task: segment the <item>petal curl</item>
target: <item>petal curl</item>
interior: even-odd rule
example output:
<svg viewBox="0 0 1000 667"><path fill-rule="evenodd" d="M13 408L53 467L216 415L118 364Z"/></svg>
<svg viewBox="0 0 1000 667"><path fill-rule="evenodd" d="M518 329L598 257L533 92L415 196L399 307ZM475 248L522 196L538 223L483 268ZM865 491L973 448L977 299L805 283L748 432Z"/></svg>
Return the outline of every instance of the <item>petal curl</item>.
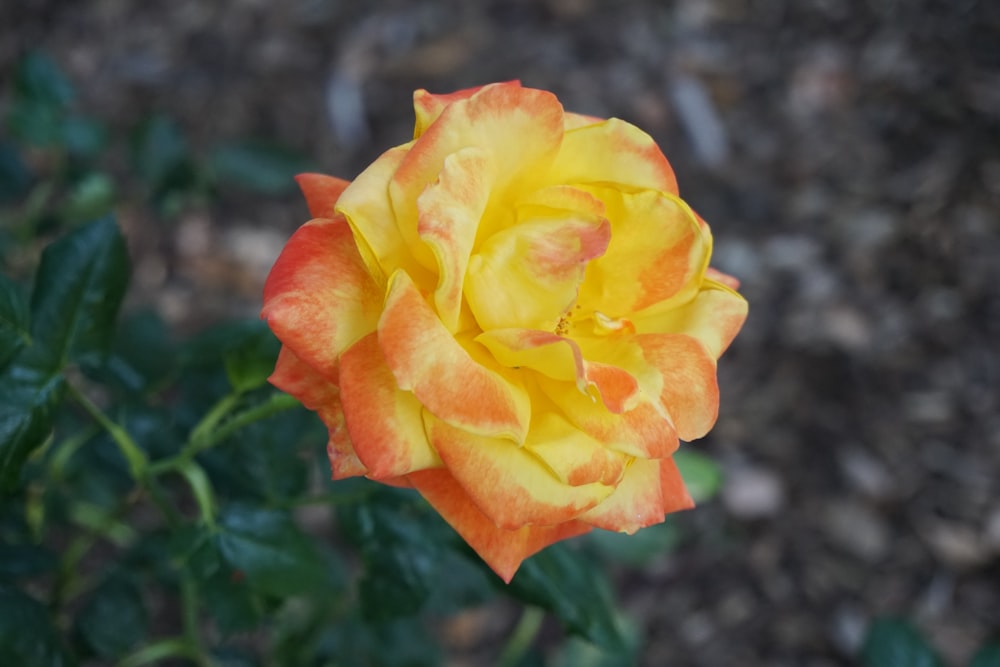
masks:
<svg viewBox="0 0 1000 667"><path fill-rule="evenodd" d="M335 217L335 206L342 192L350 185L349 181L323 174L313 173L298 174L295 178L306 200L312 218L330 218Z"/></svg>
<svg viewBox="0 0 1000 667"><path fill-rule="evenodd" d="M482 330L519 328L554 330L563 314L573 305L588 262L604 253L610 239L610 227L606 220L567 211L563 217L526 221L491 236L471 258L466 278L465 293L470 307Z"/></svg>
<svg viewBox="0 0 1000 667"><path fill-rule="evenodd" d="M386 364L378 343L377 334L373 332L350 347L341 356L341 398L346 426L358 458L368 469L367 477L379 480L404 475L412 471L440 466L442 462L430 445L425 434L422 413L423 407L413 394L399 389L391 372Z"/></svg>
<svg viewBox="0 0 1000 667"><path fill-rule="evenodd" d="M414 138L418 138L440 115L447 106L457 101L469 98L481 90L485 86L476 86L445 94L435 94L422 89L415 91L413 97L416 120L414 134ZM514 80L500 84L518 88L521 87L520 81Z"/></svg>
<svg viewBox="0 0 1000 667"><path fill-rule="evenodd" d="M340 353L354 342L375 329L381 309L382 293L371 278L355 244L351 230L342 216L331 219L315 219L300 227L287 243L267 278L264 289L264 303L261 315L278 338L304 362L332 381L336 378L337 359Z"/></svg>
<svg viewBox="0 0 1000 667"><path fill-rule="evenodd" d="M675 333L687 335L700 341L714 358L720 357L740 330L747 316L748 304L743 297L722 283L705 280L701 289L691 301L677 308L659 313L637 315L634 321L637 333Z"/></svg>
<svg viewBox="0 0 1000 667"><path fill-rule="evenodd" d="M507 367L532 369L554 379L575 382L579 391L586 391L584 360L579 348L571 339L549 332L530 329L493 329L477 336L475 340L485 346L499 363Z"/></svg>
<svg viewBox="0 0 1000 667"><path fill-rule="evenodd" d="M550 183L575 184L618 184L630 190L651 189L674 194L678 193L676 178L669 163L653 139L647 133L624 121L613 118L597 124L586 124L566 132L561 150L546 180Z"/></svg>
<svg viewBox="0 0 1000 667"><path fill-rule="evenodd" d="M524 388L496 371L485 367L464 348L444 326L405 273L398 272L391 277L383 313L378 325L378 339L388 365L401 389L411 391L429 411L441 419L474 433L511 439L522 443L527 432L531 409L530 400Z"/></svg>
<svg viewBox="0 0 1000 667"><path fill-rule="evenodd" d="M692 507L693 503L687 493L671 459L657 460L636 459L631 462L615 492L605 501L595 508L581 515L580 519L598 528L631 534L642 528L663 522L666 513Z"/></svg>
<svg viewBox="0 0 1000 667"><path fill-rule="evenodd" d="M597 505L615 489L612 485L595 482L573 486L563 483L538 457L531 453L529 444L522 448L509 440L480 436L453 427L440 420L430 418L427 422L428 436L445 465L480 510L501 528L512 530L527 525L553 525L572 520L581 513ZM549 432L543 428L541 433L529 433L529 441L537 435L542 436Z"/></svg>
<svg viewBox="0 0 1000 667"><path fill-rule="evenodd" d="M392 177L389 190L392 207L404 240L416 254L421 251L417 232L417 199L427 186L438 178L446 157L463 148L477 145L489 156L497 180L494 184L494 195L502 202L508 188L520 183L533 183L546 170L558 151L563 133L563 110L555 96L547 92L502 83L484 86L469 97L448 104L412 145ZM420 259L425 266L433 265L429 256Z"/></svg>
<svg viewBox="0 0 1000 667"><path fill-rule="evenodd" d="M633 456L645 458L661 458L669 456L679 445L676 432L668 418L647 400L641 401L631 409L620 414L612 413L599 401L587 394L580 393L572 384L550 380L546 378L537 378L536 383L547 396L575 426L611 449Z"/></svg>
<svg viewBox="0 0 1000 667"><path fill-rule="evenodd" d="M341 194L336 204L336 211L344 216L350 224L360 251L372 273L383 286L389 275L399 268L405 270L422 283L429 272L421 265L402 235L388 195L389 182L408 152L411 144L405 144L386 151L360 174ZM429 251L425 248L421 249L429 256Z"/></svg>
<svg viewBox="0 0 1000 667"><path fill-rule="evenodd" d="M614 318L626 316L657 305L665 309L690 300L695 294L707 267L711 249L711 237L706 228L702 228L691 210L680 199L654 191L628 193L606 188L595 188L594 193L604 201L612 229L611 241L605 254L588 266L586 279L580 291L580 303Z"/></svg>
<svg viewBox="0 0 1000 667"><path fill-rule="evenodd" d="M555 542L589 532L591 527L579 521L573 521L551 526L524 526L514 530L500 528L477 508L463 488L446 469L412 472L407 479L487 564L508 584L524 559Z"/></svg>
<svg viewBox="0 0 1000 667"><path fill-rule="evenodd" d="M327 427L329 434L327 449L334 479L363 475L368 471L356 455L347 435L338 386L299 359L287 346L282 346L276 365L269 381L275 386L296 398L307 408L316 412Z"/></svg>
<svg viewBox="0 0 1000 667"><path fill-rule="evenodd" d="M469 146L448 156L438 180L427 187L418 199L418 234L433 252L438 268L438 284L434 294L434 302L441 320L450 331L455 332L459 322L466 271L480 221L490 197L492 181L489 156L481 149Z"/></svg>
<svg viewBox="0 0 1000 667"><path fill-rule="evenodd" d="M525 445L526 449L539 458L562 483L575 486L597 483L608 486L617 486L625 471L626 456L608 448L602 443L570 424L566 419L555 412L546 412L533 421L531 434Z"/></svg>

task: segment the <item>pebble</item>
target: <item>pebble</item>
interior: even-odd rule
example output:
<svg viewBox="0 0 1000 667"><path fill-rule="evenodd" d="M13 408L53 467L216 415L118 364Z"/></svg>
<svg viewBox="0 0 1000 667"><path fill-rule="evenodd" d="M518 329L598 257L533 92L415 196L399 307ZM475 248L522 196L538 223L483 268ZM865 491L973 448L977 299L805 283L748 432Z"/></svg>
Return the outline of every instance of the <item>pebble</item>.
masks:
<svg viewBox="0 0 1000 667"><path fill-rule="evenodd" d="M838 546L868 562L874 562L882 559L888 554L891 544L890 531L884 519L866 505L856 501L849 500L829 507L824 518L824 527L831 540Z"/></svg>
<svg viewBox="0 0 1000 667"><path fill-rule="evenodd" d="M761 467L747 467L737 469L727 474L722 494L722 500L730 514L739 519L760 519L776 515L785 505L785 495L782 480L771 470Z"/></svg>

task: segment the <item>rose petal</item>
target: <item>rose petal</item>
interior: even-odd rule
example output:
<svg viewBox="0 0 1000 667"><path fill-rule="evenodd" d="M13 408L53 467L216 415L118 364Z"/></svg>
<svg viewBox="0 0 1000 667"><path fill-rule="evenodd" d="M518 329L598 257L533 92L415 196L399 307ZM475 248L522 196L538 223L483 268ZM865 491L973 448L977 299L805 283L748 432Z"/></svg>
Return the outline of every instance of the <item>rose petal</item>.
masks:
<svg viewBox="0 0 1000 667"><path fill-rule="evenodd" d="M596 527L631 534L644 527L660 523L665 519L665 513L688 508L693 506L673 463L671 458L660 460L634 459L629 465L617 489L609 498L593 509L581 515L580 519Z"/></svg>
<svg viewBox="0 0 1000 667"><path fill-rule="evenodd" d="M304 173L296 176L295 178L307 202L311 216L315 218L331 218L335 217L334 207L343 191L350 185L349 181L327 175L315 173Z"/></svg>
<svg viewBox="0 0 1000 667"><path fill-rule="evenodd" d="M357 456L368 469L368 477L379 480L404 475L415 470L441 466L441 461L428 442L424 429L421 404L413 394L399 389L392 373L386 364L378 342L377 334L373 332L350 347L341 356L341 398L346 425Z"/></svg>
<svg viewBox="0 0 1000 667"><path fill-rule="evenodd" d="M588 266L586 278L580 290L579 302L587 308L599 311L612 318L627 316L655 305L666 309L689 300L695 295L708 262L711 249L711 238L707 231L702 229L690 209L678 198L653 191L626 193L614 189L596 188L592 191L605 202L607 216L612 226L611 240L606 253Z"/></svg>
<svg viewBox="0 0 1000 667"><path fill-rule="evenodd" d="M431 265L422 266L405 241L400 231L394 210L388 197L389 182L408 152L411 145L407 144L386 151L357 177L341 195L336 204L336 211L344 215L350 224L360 251L371 271L383 286L386 279L397 269L404 269L423 284ZM426 258L430 260L430 251L423 247Z"/></svg>
<svg viewBox="0 0 1000 667"><path fill-rule="evenodd" d="M575 426L609 448L628 455L646 458L661 458L669 456L678 447L678 437L668 417L647 401L641 401L629 410L620 414L611 413L600 401L596 401L589 395L580 392L570 383L552 381L545 378L539 378L535 381L545 394Z"/></svg>
<svg viewBox="0 0 1000 667"><path fill-rule="evenodd" d="M482 330L513 328L553 330L558 326L561 316L574 304L588 261L604 253L610 238L610 227L604 218L590 218L570 212L565 217L525 221L490 237L471 258L466 276L465 291L469 306Z"/></svg>
<svg viewBox="0 0 1000 667"><path fill-rule="evenodd" d="M472 147L460 150L446 158L439 179L427 187L418 199L418 232L421 239L431 248L438 266L438 284L434 294L434 302L441 320L450 331L456 331L459 321L466 270L478 227L490 197L492 181L488 156L480 149Z"/></svg>
<svg viewBox="0 0 1000 667"><path fill-rule="evenodd" d="M556 184L616 184L624 186L629 190L650 189L677 194L677 184L672 168L655 142L649 135L629 123L613 118L597 124L586 124L566 132L562 147L545 182Z"/></svg>
<svg viewBox="0 0 1000 667"><path fill-rule="evenodd" d="M331 219L315 219L300 227L291 238L278 258L265 283L262 316L276 336L304 362L332 381L336 378L337 359L340 353L354 342L375 329L381 308L382 294L370 277L355 245L351 230L342 217Z"/></svg>
<svg viewBox="0 0 1000 667"><path fill-rule="evenodd" d="M413 97L416 120L414 138L418 138L437 118L447 106L457 101L469 98L481 90L485 86L477 86L445 94L434 94L422 89L415 91ZM515 80L503 83L502 85L517 87L521 87L520 82Z"/></svg>
<svg viewBox="0 0 1000 667"><path fill-rule="evenodd" d="M579 486L596 483L608 486L616 486L624 475L626 456L605 447L603 443L591 437L554 412L543 413L534 421L525 448L540 459L561 482L573 486Z"/></svg>
<svg viewBox="0 0 1000 667"><path fill-rule="evenodd" d="M477 508L463 488L455 480L447 470L439 469L411 473L408 477L411 483L471 547L506 583L510 582L519 566L524 559L555 542L589 532L592 527L577 521L571 521L551 526L524 526L514 530L507 530L499 527Z"/></svg>
<svg viewBox="0 0 1000 667"><path fill-rule="evenodd" d="M698 340L683 334L650 334L608 336L603 339L578 340L586 358L595 358L626 371L637 380L643 395L658 399L681 439L690 440L702 437L713 425L717 415L719 398L715 359Z"/></svg>
<svg viewBox="0 0 1000 667"><path fill-rule="evenodd" d="M478 434L508 438L522 443L527 432L531 409L529 397L523 388L496 370L489 369L472 357L442 324L406 274L399 271L391 277L383 313L378 326L379 343L400 388L412 392L431 413L450 423Z"/></svg>
<svg viewBox="0 0 1000 667"><path fill-rule="evenodd" d="M475 146L481 148L489 158L497 178L492 194L502 201L508 188L524 182L534 182L549 165L557 152L563 133L563 110L555 96L548 92L523 88L516 84L502 83L485 86L470 96L447 105L436 119L413 143L392 178L389 189L391 203L404 241L413 253L428 253L418 257L425 266L434 266L428 250L422 250L417 231L417 199L427 186L438 178L446 157L466 147Z"/></svg>
<svg viewBox="0 0 1000 667"><path fill-rule="evenodd" d="M282 346L275 369L269 379L273 385L298 399L306 408L316 411L327 427L329 434L329 439L327 448L334 479L363 475L368 471L356 455L347 434L337 386L298 358L287 346Z"/></svg>
<svg viewBox="0 0 1000 667"><path fill-rule="evenodd" d="M705 280L696 297L683 306L660 313L637 315L634 323L638 333L675 333L688 335L700 341L714 358L718 358L727 348L742 326L747 316L748 306L744 298L723 284Z"/></svg>
<svg viewBox="0 0 1000 667"><path fill-rule="evenodd" d="M538 457L531 453L529 446L522 447L506 439L484 437L455 428L437 419L430 418L426 421L428 436L445 465L473 500L479 509L501 528L515 529L527 524L552 525L571 520L607 497L615 488L609 484L593 483L571 486L562 482ZM535 434L529 432L529 440L534 443Z"/></svg>
<svg viewBox="0 0 1000 667"><path fill-rule="evenodd" d="M537 371L555 379L577 383L578 388L582 391L586 389L584 361L578 346L571 340L551 332L528 329L493 329L477 336L475 340L485 346L499 363L510 368L527 368Z"/></svg>

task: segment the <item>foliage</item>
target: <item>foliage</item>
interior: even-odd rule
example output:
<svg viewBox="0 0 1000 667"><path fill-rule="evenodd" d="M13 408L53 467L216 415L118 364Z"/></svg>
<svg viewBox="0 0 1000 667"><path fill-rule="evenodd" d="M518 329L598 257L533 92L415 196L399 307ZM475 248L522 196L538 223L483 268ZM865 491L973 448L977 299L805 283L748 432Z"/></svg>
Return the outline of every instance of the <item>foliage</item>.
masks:
<svg viewBox="0 0 1000 667"><path fill-rule="evenodd" d="M679 531L671 523L628 540L609 534L547 550L526 562L512 584L506 587L416 493L355 480L326 482L325 430L313 414L267 384L279 344L260 322L233 322L180 342L153 312L119 312L130 281L128 249L112 213L117 203L137 193L163 218L229 184L272 195L281 191L304 162L286 149L244 140L195 154L175 121L154 115L128 133L124 146L135 182L113 177L100 166L117 144L111 127L77 112L74 87L44 55L30 54L17 69L4 119L10 140L0 143L0 210L4 221L0 252L6 275L0 275L0 664L38 666L109 664L131 667L168 661L201 665L428 665L443 661L435 620L506 595L527 608L500 659L503 665L526 664L540 653L532 645L545 614L555 617L573 638L556 657L557 664L629 664L639 647L638 632L614 607L606 564L648 562L676 546ZM21 248L53 237L39 257L25 260ZM706 486L717 485L717 469L697 458Z"/></svg>

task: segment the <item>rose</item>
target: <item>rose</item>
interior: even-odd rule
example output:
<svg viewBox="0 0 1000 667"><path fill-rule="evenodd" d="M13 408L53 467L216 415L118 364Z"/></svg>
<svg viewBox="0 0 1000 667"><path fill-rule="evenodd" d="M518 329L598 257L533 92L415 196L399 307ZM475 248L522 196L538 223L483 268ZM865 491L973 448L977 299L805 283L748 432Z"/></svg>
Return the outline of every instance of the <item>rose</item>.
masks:
<svg viewBox="0 0 1000 667"><path fill-rule="evenodd" d="M362 475L381 482L415 488L504 580L509 581L524 558L556 541L598 528L631 533L693 504L671 457L679 441L702 437L714 423L719 405L715 363L742 325L748 310L731 279L708 268L711 246L709 227L679 198L671 166L649 136L628 123L566 113L551 93L505 82L445 95L415 92L415 140L385 152L352 183L313 173L298 177L313 217L290 238L266 282L262 315L283 345L271 382L320 414L330 431L328 450L334 478Z"/></svg>

